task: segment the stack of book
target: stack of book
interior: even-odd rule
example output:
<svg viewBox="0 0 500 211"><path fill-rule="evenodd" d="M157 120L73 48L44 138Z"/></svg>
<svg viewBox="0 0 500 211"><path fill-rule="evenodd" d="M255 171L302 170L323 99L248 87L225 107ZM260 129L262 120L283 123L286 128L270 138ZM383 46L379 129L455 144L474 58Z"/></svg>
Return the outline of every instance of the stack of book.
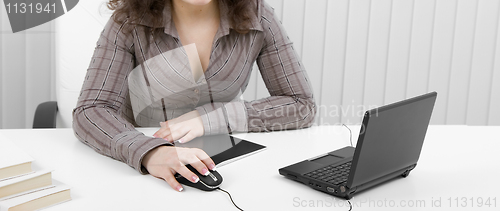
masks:
<svg viewBox="0 0 500 211"><path fill-rule="evenodd" d="M12 142L0 136L0 211L15 211L20 210L24 211L40 209L71 200L70 192L70 188L66 185L52 179L51 170L32 170L32 166L33 158L20 149Z"/></svg>

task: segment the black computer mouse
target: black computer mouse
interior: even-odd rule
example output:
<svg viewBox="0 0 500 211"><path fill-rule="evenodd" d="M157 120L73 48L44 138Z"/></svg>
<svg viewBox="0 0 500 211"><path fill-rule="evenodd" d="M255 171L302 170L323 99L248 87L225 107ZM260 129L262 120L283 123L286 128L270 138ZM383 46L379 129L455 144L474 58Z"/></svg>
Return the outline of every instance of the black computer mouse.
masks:
<svg viewBox="0 0 500 211"><path fill-rule="evenodd" d="M181 174L176 174L175 177L179 183L205 191L212 191L218 188L221 184L223 180L222 176L216 171L213 171L209 170L209 175L205 176L199 173L195 168L190 165L186 165L187 168L198 176L200 180L196 183L194 183L180 175Z"/></svg>

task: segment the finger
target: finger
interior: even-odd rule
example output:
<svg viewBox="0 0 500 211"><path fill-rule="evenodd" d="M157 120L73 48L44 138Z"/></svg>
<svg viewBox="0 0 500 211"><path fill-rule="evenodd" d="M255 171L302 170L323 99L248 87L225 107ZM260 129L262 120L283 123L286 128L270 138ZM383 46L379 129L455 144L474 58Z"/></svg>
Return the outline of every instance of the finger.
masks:
<svg viewBox="0 0 500 211"><path fill-rule="evenodd" d="M181 143L186 143L194 139L195 138L197 137L190 131L186 134L177 140Z"/></svg>
<svg viewBox="0 0 500 211"><path fill-rule="evenodd" d="M201 174L207 176L209 173L208 167L202 162L199 159L198 161L190 163L190 165L194 168Z"/></svg>
<svg viewBox="0 0 500 211"><path fill-rule="evenodd" d="M163 134L164 136L167 140L176 141L186 133L189 131L185 131L186 129L186 127L181 124L178 124L174 123L174 120L170 120L168 121L163 123L164 125L164 127L169 131L164 132Z"/></svg>
<svg viewBox="0 0 500 211"><path fill-rule="evenodd" d="M196 152L196 156L203 162L206 167L207 167L211 170L216 170L216 166L214 161L208 155L207 153L202 150L197 150Z"/></svg>
<svg viewBox="0 0 500 211"><path fill-rule="evenodd" d="M165 130L164 129L161 122L160 123L160 127L153 135L153 137L158 138L158 135L161 131Z"/></svg>
<svg viewBox="0 0 500 211"><path fill-rule="evenodd" d="M182 185L177 181L172 173L167 173L163 178L173 189L179 191L180 193L183 189Z"/></svg>
<svg viewBox="0 0 500 211"><path fill-rule="evenodd" d="M165 125L166 127L165 123L166 122L159 122L160 128L155 134L154 134L155 136L158 132L158 131L162 131L166 128Z"/></svg>
<svg viewBox="0 0 500 211"><path fill-rule="evenodd" d="M160 123L162 126L163 127L154 134L154 137L161 138L170 142L171 144L175 140L170 137L171 131L167 124L164 122L160 122Z"/></svg>
<svg viewBox="0 0 500 211"><path fill-rule="evenodd" d="M186 126L184 127L178 127L174 129L175 128L171 128L171 138L174 140L180 140L178 141L181 143L186 143L181 139L181 138L185 136L189 131Z"/></svg>
<svg viewBox="0 0 500 211"><path fill-rule="evenodd" d="M194 183L197 183L199 180L198 176L192 172L184 165L179 162L179 165L175 168L174 169L175 171L190 181Z"/></svg>
<svg viewBox="0 0 500 211"><path fill-rule="evenodd" d="M171 131L167 129L159 131L158 131L156 135L157 138L161 138L166 140L170 142L173 142L173 139L168 137L172 136L171 135Z"/></svg>

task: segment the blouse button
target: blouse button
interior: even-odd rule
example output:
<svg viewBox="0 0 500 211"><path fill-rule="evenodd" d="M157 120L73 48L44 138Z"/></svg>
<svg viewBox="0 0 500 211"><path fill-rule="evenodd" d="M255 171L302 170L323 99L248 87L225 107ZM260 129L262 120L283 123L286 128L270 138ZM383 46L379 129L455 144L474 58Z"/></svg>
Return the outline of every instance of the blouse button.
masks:
<svg viewBox="0 0 500 211"><path fill-rule="evenodd" d="M199 94L199 89L194 89L194 92L197 94Z"/></svg>

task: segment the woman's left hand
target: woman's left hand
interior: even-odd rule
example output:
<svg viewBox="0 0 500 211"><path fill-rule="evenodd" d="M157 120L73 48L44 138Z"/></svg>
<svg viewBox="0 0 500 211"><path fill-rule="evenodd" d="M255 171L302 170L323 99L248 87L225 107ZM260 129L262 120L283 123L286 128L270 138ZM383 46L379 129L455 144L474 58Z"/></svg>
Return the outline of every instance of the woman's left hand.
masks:
<svg viewBox="0 0 500 211"><path fill-rule="evenodd" d="M204 135L204 130L203 123L198 111L194 110L185 114L174 119L169 120L165 122L160 122L161 127L152 137L160 138L164 139L172 143L177 140L181 143L185 143L190 141L195 138Z"/></svg>

